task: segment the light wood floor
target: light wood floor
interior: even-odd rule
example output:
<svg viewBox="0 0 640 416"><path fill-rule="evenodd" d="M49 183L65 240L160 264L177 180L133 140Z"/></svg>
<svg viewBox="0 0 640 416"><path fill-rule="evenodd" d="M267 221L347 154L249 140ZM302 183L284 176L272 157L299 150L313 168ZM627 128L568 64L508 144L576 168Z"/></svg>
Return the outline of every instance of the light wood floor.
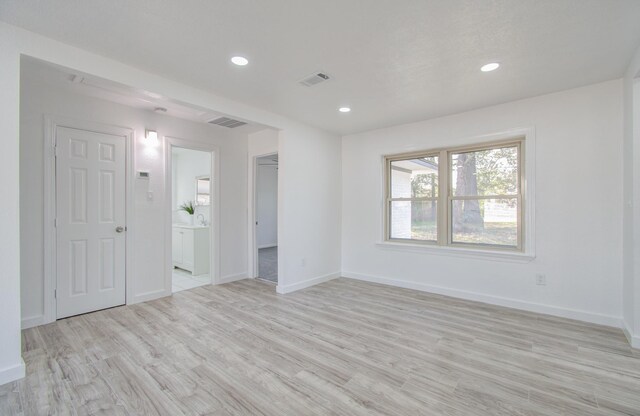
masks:
<svg viewBox="0 0 640 416"><path fill-rule="evenodd" d="M273 285L247 280L220 286L209 286L181 292L170 298L78 316L23 332L23 347L27 370L26 379L0 387L0 415L43 415L47 414L214 415L374 415L640 415L640 352L631 350L620 330L412 291L344 279L340 279L288 295L275 295Z"/></svg>

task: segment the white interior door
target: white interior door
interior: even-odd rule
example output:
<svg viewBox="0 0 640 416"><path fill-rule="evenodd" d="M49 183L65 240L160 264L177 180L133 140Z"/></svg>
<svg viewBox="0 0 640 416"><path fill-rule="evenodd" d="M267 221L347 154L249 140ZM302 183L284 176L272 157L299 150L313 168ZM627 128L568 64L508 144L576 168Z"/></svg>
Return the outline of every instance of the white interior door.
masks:
<svg viewBox="0 0 640 416"><path fill-rule="evenodd" d="M57 319L124 304L125 300L125 230L126 207L125 194L126 144L125 137L62 127L56 129L56 203L57 283L56 289L57 307Z"/></svg>
<svg viewBox="0 0 640 416"><path fill-rule="evenodd" d="M256 184L256 223L256 231L257 247L261 248L277 246L277 195L278 169L277 165L257 165Z"/></svg>

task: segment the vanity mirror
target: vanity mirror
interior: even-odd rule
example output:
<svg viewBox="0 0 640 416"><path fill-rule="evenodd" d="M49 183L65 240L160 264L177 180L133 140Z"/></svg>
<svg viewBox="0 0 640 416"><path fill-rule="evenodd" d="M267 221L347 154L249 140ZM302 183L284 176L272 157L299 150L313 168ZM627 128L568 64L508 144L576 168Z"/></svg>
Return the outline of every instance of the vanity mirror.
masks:
<svg viewBox="0 0 640 416"><path fill-rule="evenodd" d="M210 176L196 176L196 191L195 200L197 205L206 206L210 205Z"/></svg>

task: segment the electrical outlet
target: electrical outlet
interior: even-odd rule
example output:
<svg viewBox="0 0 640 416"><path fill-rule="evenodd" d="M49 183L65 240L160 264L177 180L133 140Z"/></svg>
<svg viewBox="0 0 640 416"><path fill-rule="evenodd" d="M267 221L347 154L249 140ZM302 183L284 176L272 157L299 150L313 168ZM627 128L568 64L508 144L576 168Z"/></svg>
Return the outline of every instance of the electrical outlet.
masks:
<svg viewBox="0 0 640 416"><path fill-rule="evenodd" d="M303 267L307 266L306 265L306 258L301 258L300 262L300 266Z"/></svg>
<svg viewBox="0 0 640 416"><path fill-rule="evenodd" d="M148 191L150 192L147 192L147 200L152 201L154 198L153 192L152 191Z"/></svg>
<svg viewBox="0 0 640 416"><path fill-rule="evenodd" d="M546 286L546 275L544 274L536 274L536 285Z"/></svg>

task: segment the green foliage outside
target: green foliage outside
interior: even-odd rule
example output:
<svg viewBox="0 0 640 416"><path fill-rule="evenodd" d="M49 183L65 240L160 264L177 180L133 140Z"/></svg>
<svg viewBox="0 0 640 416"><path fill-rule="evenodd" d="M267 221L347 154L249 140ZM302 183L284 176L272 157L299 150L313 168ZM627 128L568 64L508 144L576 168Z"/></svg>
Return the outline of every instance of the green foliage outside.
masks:
<svg viewBox="0 0 640 416"><path fill-rule="evenodd" d="M453 195L460 196L514 195L517 191L518 171L518 154L516 146L502 148L453 154L451 168ZM472 199L455 204L453 210L453 230L460 240L466 242L481 242L491 244L511 244L516 232L512 223L484 223L484 204L479 200ZM436 201L424 201L412 203L412 234L419 239L435 239ZM412 198L438 197L438 176L434 173L412 175L411 183ZM501 200L515 207L516 198Z"/></svg>

